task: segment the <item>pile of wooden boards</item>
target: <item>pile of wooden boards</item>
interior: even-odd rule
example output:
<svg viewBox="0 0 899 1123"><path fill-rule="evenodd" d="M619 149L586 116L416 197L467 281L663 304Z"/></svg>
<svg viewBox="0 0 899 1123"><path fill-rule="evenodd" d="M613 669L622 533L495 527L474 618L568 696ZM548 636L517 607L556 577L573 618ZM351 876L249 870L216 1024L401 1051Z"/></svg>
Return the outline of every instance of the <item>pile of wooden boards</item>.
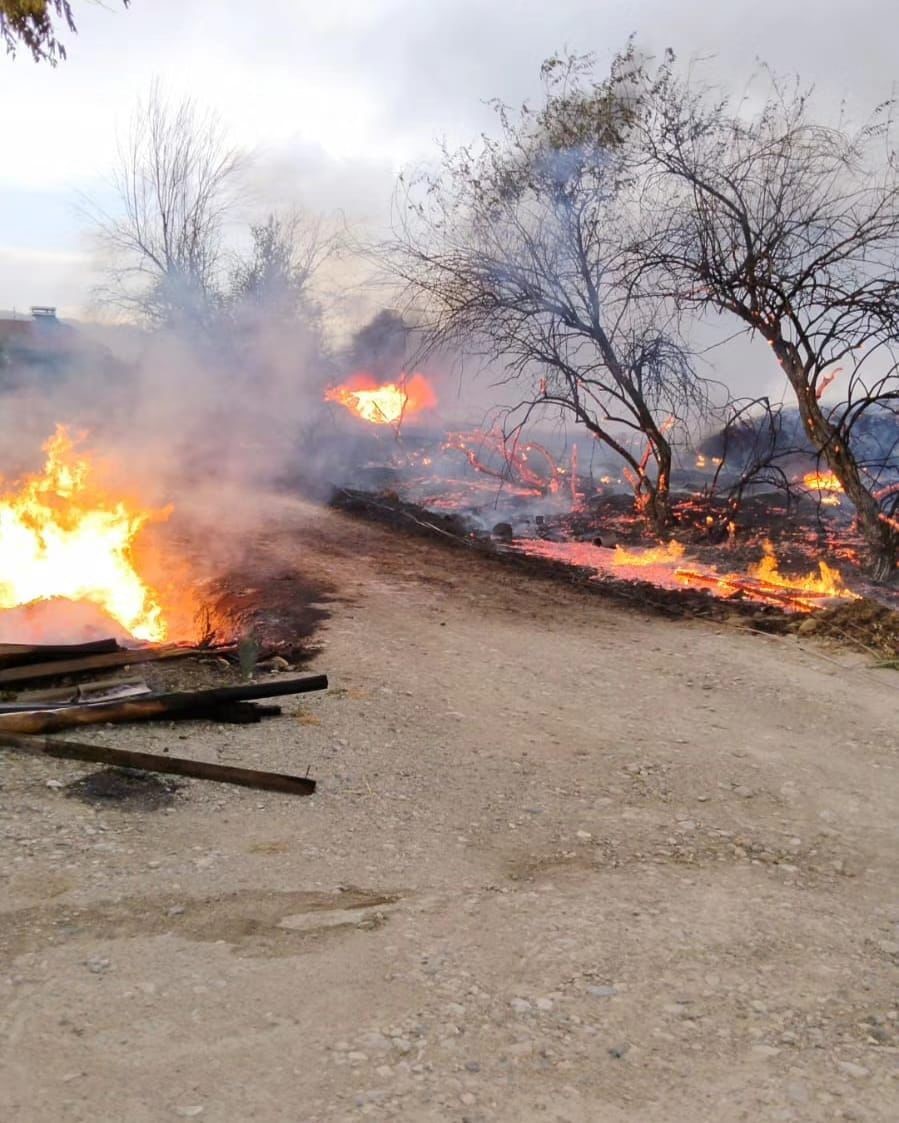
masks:
<svg viewBox="0 0 899 1123"><path fill-rule="evenodd" d="M327 689L326 675L311 675L298 678L279 677L269 681L189 691L155 692L140 679L103 679L36 691L10 701L0 701L0 746L31 754L86 761L192 777L296 794L312 794L316 782L310 778L83 743L49 739L46 734L86 725L161 720L205 719L220 722L246 723L281 714L280 706L257 704L261 700ZM85 644L46 646L0 644L0 692L20 689L26 684L58 677L72 678L155 661L192 657L227 656L234 648L151 647L133 650L122 649L115 640L100 640Z"/></svg>

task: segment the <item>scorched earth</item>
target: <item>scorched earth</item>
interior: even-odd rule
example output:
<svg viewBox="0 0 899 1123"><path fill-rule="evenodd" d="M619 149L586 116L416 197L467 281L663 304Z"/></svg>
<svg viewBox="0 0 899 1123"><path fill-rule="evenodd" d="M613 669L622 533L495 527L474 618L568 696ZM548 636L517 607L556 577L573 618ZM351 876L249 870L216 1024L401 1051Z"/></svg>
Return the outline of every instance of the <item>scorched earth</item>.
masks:
<svg viewBox="0 0 899 1123"><path fill-rule="evenodd" d="M305 801L191 782L162 810L130 811L86 807L58 790L87 768L9 757L3 771L1 1110L4 1120L144 1123L194 1117L210 1123L372 1120L642 1122L886 1120L897 1118L899 904L897 897L896 673L807 642L694 622L660 620L320 509L296 505L282 511L278 561L330 582L338 595L316 665L329 672L333 690L280 720L238 731L202 724L191 731L190 751L227 762L234 737L253 766L291 772L310 765L320 791ZM186 751L175 728L116 729L117 744Z"/></svg>

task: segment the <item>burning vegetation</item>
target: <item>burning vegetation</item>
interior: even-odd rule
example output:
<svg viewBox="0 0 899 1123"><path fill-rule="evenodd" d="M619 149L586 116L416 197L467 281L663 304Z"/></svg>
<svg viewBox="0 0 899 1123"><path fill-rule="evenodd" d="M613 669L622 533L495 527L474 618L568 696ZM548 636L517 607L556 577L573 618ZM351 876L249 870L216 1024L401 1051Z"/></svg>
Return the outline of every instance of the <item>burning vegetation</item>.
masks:
<svg viewBox="0 0 899 1123"><path fill-rule="evenodd" d="M339 403L360 419L379 425L400 425L404 419L413 417L436 405L436 394L425 376L419 373L398 376L397 381L379 384L371 374L361 372L342 384L328 390L325 395L326 401Z"/></svg>
<svg viewBox="0 0 899 1123"><path fill-rule="evenodd" d="M167 518L170 512L142 509L130 500L109 493L98 483L95 463L87 452L79 452L67 429L61 424L44 446L46 457L43 469L0 496L0 608L8 609L59 599L69 602L86 602L100 608L134 639L159 642L167 637L167 622L157 594L142 578L135 564L135 544L149 522Z"/></svg>
<svg viewBox="0 0 899 1123"><path fill-rule="evenodd" d="M602 75L589 58L553 57L543 67L544 96L537 110L502 110L495 134L402 181L392 236L376 249L405 312L384 309L341 347L327 336L327 306L313 282L336 243L311 216L284 212L250 226L249 251L231 253L226 245L233 185L246 156L229 145L223 126L191 104L172 105L155 89L136 115L116 181L119 205L97 216L98 231L109 258L110 297L149 329L147 355L116 380L120 412L150 400L157 409L141 436L184 488L179 510L228 472L249 492L287 479L371 489L439 514L505 550L570 560L603 573L803 612L852 597L867 573L884 586L895 578L899 534L899 368L892 352L899 316L894 275L899 242L899 173L892 163L875 174L872 138L890 131L881 112L866 130L819 129L808 98L774 84L755 113L689 85L668 56L657 66L628 47ZM95 604L135 640L159 641L181 633L172 599L146 560L147 527L167 516L99 486L96 464L60 430L48 444L46 468L0 500L0 608L61 601ZM762 376L745 399L695 352L695 327L707 327L712 312L729 315L738 329L765 342L770 369L794 395L792 408L765 397ZM490 378L490 401L464 380L447 418L449 371L473 366ZM682 135L697 137L688 153L677 144Z"/></svg>

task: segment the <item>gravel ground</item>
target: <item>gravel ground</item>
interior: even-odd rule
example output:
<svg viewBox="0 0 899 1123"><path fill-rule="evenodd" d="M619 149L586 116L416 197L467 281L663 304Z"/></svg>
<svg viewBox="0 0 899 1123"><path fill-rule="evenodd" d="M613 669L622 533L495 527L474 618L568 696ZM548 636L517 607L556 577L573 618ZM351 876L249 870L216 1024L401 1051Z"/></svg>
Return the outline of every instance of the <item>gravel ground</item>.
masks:
<svg viewBox="0 0 899 1123"><path fill-rule="evenodd" d="M897 674L801 639L649 618L551 582L533 581L482 560L298 504L281 510L278 541L283 563L337 594L312 670L330 673L331 691L290 704L287 716L258 726L169 726L96 731L95 740L317 776L317 795L301 800L186 780L172 791L137 792L132 809L71 799L66 786L91 770L74 764L3 756L0 877L0 1118L11 1121L137 1123L194 1118L211 1123L376 1120L654 1123L817 1120L894 1121L899 1115L899 901L897 897Z"/></svg>

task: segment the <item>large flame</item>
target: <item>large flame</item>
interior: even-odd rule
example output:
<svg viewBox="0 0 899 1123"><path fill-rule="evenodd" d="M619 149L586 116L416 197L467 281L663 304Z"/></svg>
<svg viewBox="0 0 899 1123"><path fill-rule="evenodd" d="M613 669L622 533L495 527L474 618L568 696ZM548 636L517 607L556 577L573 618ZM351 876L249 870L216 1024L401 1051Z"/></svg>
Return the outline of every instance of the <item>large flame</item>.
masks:
<svg viewBox="0 0 899 1123"><path fill-rule="evenodd" d="M0 495L0 608L5 609L53 598L90 602L101 607L134 638L152 641L165 640L167 631L161 608L153 591L142 581L133 564L132 548L139 531L151 518L166 517L168 513L131 509L125 501L108 496L92 479L93 465L88 455L77 452L66 427L60 426L43 447L47 456L42 473L23 480L17 492Z"/></svg>
<svg viewBox="0 0 899 1123"><path fill-rule="evenodd" d="M363 372L355 375L345 383L327 390L324 400L337 402L359 417L374 424L398 424L405 418L436 405L436 396L433 389L423 374L415 373L408 377L401 377L398 381L379 385L371 375Z"/></svg>

